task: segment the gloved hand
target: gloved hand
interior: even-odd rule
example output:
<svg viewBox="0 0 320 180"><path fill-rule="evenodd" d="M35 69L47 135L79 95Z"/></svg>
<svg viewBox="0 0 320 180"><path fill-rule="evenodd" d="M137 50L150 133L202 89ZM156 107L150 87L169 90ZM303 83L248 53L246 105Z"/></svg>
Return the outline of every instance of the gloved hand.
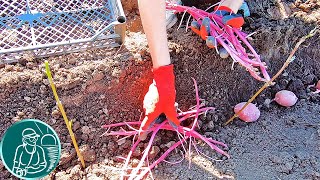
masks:
<svg viewBox="0 0 320 180"><path fill-rule="evenodd" d="M146 131L159 116L160 114L164 113L169 121L175 126L179 126L180 122L177 118L176 108L174 107L176 95L175 88L175 79L173 71L173 65L166 65L168 66L163 66L153 70L154 75L154 79L153 83L149 86L149 90L145 96L143 103L143 107L145 111L145 117L142 122L139 131L139 137L142 141L145 139L147 134Z"/></svg>
<svg viewBox="0 0 320 180"><path fill-rule="evenodd" d="M244 19L242 15L240 14L235 14L229 7L225 6L216 6L214 9L215 14L219 15L217 16L222 16L222 22L226 25L230 25L231 27L240 28L244 23Z"/></svg>

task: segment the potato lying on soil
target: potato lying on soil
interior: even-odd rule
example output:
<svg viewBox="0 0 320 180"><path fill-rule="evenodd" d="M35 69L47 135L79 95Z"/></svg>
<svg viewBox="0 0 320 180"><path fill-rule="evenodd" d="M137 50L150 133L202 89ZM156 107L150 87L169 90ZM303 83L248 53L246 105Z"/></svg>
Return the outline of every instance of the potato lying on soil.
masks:
<svg viewBox="0 0 320 180"><path fill-rule="evenodd" d="M293 106L297 101L298 99L296 95L292 92L287 90L282 90L278 92L277 92L274 99L278 104L282 106L289 107Z"/></svg>
<svg viewBox="0 0 320 180"><path fill-rule="evenodd" d="M246 122L253 122L257 120L260 116L260 111L254 104L250 103L249 103L247 107L242 111L240 113L238 117L242 120ZM242 108L246 103L247 102L242 102L238 104L234 107L234 112L237 114Z"/></svg>

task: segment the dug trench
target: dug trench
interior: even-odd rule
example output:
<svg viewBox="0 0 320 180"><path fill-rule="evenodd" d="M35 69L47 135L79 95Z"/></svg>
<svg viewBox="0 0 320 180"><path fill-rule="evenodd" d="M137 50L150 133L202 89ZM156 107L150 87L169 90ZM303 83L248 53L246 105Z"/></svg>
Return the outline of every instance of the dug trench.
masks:
<svg viewBox="0 0 320 180"><path fill-rule="evenodd" d="M237 64L231 70L232 60L219 58L215 51L206 47L204 42L189 30L186 34L184 28L177 30L177 25L168 31L169 44L172 61L175 66L177 98L180 109L184 111L195 104L195 94L192 77L198 82L200 97L206 100L206 106L212 106L217 109L200 118L200 133L226 143L229 147L230 159L225 159L206 147L200 147L205 154L221 161L215 161L193 153L190 170L188 167L188 159L177 165L163 163L154 169L153 174L154 179L314 179L320 179L320 130L319 126L320 100L319 94L312 94L313 89L308 87L320 79L320 62L318 57L320 53L319 35L307 40L298 50L293 61L282 75L276 80L276 84L266 90L254 101L261 111L261 116L257 122L247 123L237 120L227 126L221 125L234 114L232 109L236 103L248 100L262 84L251 77L247 71ZM74 151L64 122L55 102L44 71L43 59L28 59L16 64L6 65L0 69L0 114L1 124L0 133L1 137L9 126L15 122L27 118L35 118L45 121L57 131L62 143L62 156L58 166L46 179L119 179L119 171L113 170L109 167L120 167L123 162L116 156L126 156L132 144L131 139L119 142L117 137L101 136L105 131L101 125L124 121L135 121L141 119L143 97L152 79L152 64L145 37L141 30L136 1L123 2L129 21L125 45L118 49L101 49L48 58L59 94L68 116L73 122L73 129L88 166L82 169ZM307 34L319 21L319 3L315 1L247 1L252 14L246 20L243 30L248 33L255 32L250 42L268 66L270 74L274 75L281 67L299 38ZM267 102L273 98L275 93L284 88L292 91L300 98L294 107L286 108ZM176 134L162 130L154 143L153 156L158 157L164 152L171 141L177 141ZM0 164L0 179L15 178ZM175 152L167 159L173 161L181 158L179 152ZM134 155L138 159L145 145L143 143ZM211 3L200 6L203 8L208 7ZM130 165L136 165L135 159Z"/></svg>

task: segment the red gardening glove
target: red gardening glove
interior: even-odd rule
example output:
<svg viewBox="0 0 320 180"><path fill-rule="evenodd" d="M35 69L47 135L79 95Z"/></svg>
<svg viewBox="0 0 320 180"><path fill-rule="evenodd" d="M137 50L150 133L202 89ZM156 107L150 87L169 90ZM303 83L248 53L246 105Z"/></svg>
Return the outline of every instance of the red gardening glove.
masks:
<svg viewBox="0 0 320 180"><path fill-rule="evenodd" d="M149 86L149 90L145 96L143 103L143 107L145 111L145 117L142 122L140 127L139 134L140 139L144 140L146 137L146 131L151 125L159 116L160 114L164 113L169 121L175 125L173 126L179 126L180 122L177 118L176 108L174 107L176 95L175 86L175 77L173 71L173 65L166 65L168 66L163 66L153 70L154 75L154 79L153 83Z"/></svg>
<svg viewBox="0 0 320 180"><path fill-rule="evenodd" d="M202 23L200 27L200 24L196 21L195 20L191 22L191 27L190 25L191 30L195 32L197 34L204 40L208 39L207 38L210 34L210 20L211 22L210 18L206 17L202 20Z"/></svg>

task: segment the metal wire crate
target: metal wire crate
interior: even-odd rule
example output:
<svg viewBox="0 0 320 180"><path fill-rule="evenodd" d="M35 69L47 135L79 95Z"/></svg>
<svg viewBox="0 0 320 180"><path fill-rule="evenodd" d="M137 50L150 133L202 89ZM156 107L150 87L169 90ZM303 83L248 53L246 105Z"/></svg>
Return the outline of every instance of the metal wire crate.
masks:
<svg viewBox="0 0 320 180"><path fill-rule="evenodd" d="M67 53L76 52L90 48L103 47L112 47L119 46L124 41L125 33L125 24L126 20L120 0L72 0L68 1L64 0L0 0L0 64L7 63L16 62L20 59L25 58L40 58Z"/></svg>

